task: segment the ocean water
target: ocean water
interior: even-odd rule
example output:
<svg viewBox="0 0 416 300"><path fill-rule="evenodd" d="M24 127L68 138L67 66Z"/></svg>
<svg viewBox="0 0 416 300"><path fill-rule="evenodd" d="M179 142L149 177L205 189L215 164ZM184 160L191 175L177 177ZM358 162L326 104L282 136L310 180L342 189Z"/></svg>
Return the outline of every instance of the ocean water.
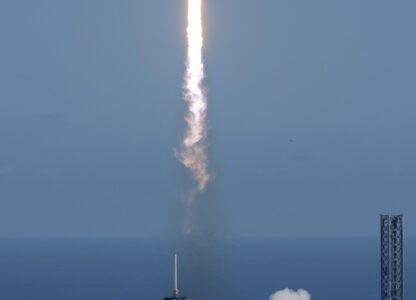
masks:
<svg viewBox="0 0 416 300"><path fill-rule="evenodd" d="M172 276L171 263L171 250L168 243L147 239L2 239L0 243L0 299L8 300L21 299L144 299L161 299L171 293ZM227 273L211 287L213 295L218 290L218 299L232 298L244 300L265 300L275 291L288 287L294 289L303 288L310 292L314 300L380 299L379 270L379 246L377 238L245 238L230 240L224 248L218 246L216 250L218 260L217 270ZM416 279L416 239L405 239L405 298L416 299L416 288L413 283ZM185 294L191 282L194 291L200 282L192 282L193 278L179 278L186 283L182 290ZM223 291L230 287L233 296L224 297ZM186 258L182 257L181 266L185 269Z"/></svg>

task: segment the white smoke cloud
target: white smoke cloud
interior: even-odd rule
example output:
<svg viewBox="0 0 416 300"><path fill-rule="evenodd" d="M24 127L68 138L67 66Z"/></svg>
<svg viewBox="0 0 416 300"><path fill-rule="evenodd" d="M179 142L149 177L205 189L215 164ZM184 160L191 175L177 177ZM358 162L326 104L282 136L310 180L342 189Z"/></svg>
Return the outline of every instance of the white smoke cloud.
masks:
<svg viewBox="0 0 416 300"><path fill-rule="evenodd" d="M182 143L180 152L175 151L176 156L191 173L195 180L196 186L190 189L183 198L186 208L183 224L183 232L188 235L192 232L195 219L192 206L196 197L205 190L206 186L213 176L208 170L208 161L206 151L207 125L206 119L207 113L207 100L206 89L203 84L203 80L205 76L204 70L202 49L203 49L202 3L203 0L188 0L187 29L187 48L186 71L184 77L184 99L188 107L188 111L185 117L187 128Z"/></svg>
<svg viewBox="0 0 416 300"><path fill-rule="evenodd" d="M291 290L287 288L282 290L278 291L270 296L268 300L310 300L311 296L308 292L302 289L299 289L296 291Z"/></svg>
<svg viewBox="0 0 416 300"><path fill-rule="evenodd" d="M188 105L188 112L185 118L188 126L185 135L182 146L182 150L179 156L181 161L191 172L198 184L197 189L202 192L205 188L211 176L208 171L207 160L207 156L205 152L205 140L207 133L206 124L207 104L206 91L203 85L204 73L204 69L202 52L203 44L202 11L202 0L188 0L187 34L188 46L187 52L186 71L184 78L184 99Z"/></svg>

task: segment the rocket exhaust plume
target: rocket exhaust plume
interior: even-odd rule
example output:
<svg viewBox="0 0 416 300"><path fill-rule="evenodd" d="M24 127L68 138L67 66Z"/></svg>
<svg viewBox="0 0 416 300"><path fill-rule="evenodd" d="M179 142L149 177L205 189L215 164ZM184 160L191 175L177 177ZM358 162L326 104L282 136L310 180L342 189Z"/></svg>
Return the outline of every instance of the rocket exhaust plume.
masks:
<svg viewBox="0 0 416 300"><path fill-rule="evenodd" d="M298 289L298 291L294 291L287 288L282 290L278 291L270 296L268 300L310 300L311 296L308 292L302 289Z"/></svg>
<svg viewBox="0 0 416 300"><path fill-rule="evenodd" d="M185 119L187 123L187 127L179 156L180 161L190 170L197 183L196 189L199 193L203 191L211 177L207 169L207 158L204 141L207 135L206 122L207 101L205 89L202 82L204 78L204 70L202 54L203 42L202 17L202 0L188 0L187 25L187 49L186 72L184 78L184 99L188 106L188 111ZM188 200L191 202L194 196L190 196Z"/></svg>

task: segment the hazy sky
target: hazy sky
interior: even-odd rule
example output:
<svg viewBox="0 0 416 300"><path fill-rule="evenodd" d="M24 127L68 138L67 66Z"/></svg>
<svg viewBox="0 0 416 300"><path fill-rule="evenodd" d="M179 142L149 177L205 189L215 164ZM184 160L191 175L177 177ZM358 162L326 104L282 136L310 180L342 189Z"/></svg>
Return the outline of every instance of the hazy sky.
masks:
<svg viewBox="0 0 416 300"><path fill-rule="evenodd" d="M210 169L217 174L210 187L223 207L229 232L238 235L316 236L327 235L378 235L378 213L405 213L407 235L416 235L416 69L415 0L370 0L205 0L205 54L209 103L209 139ZM181 98L185 51L185 0L179 0L38 0L1 0L0 8L0 236L155 236L168 231L171 224L172 203L179 197L177 183L183 172L173 153L183 135L185 106Z"/></svg>

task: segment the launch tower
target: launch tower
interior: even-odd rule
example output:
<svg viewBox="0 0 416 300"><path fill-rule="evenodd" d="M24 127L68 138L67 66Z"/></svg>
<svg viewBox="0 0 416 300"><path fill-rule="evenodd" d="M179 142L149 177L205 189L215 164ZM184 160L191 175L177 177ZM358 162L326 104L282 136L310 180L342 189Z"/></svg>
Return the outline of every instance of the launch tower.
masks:
<svg viewBox="0 0 416 300"><path fill-rule="evenodd" d="M381 300L403 300L404 298L403 292L404 284L403 261L403 215L381 215L380 220L381 236L380 240L381 244Z"/></svg>
<svg viewBox="0 0 416 300"><path fill-rule="evenodd" d="M189 300L188 297L184 296L179 296L178 283L177 256L177 254L174 254L174 284L173 295L170 297L165 297L164 300Z"/></svg>

